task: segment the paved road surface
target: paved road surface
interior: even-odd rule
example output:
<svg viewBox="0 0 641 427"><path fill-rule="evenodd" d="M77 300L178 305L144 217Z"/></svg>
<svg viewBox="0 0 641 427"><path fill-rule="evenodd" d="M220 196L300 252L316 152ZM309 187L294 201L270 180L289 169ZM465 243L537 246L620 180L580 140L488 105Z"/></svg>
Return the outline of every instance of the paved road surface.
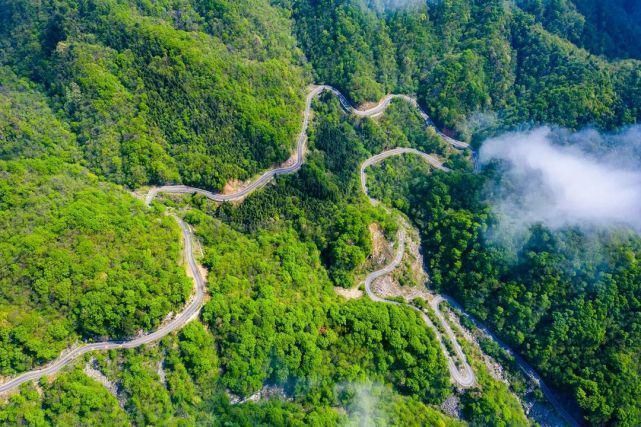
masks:
<svg viewBox="0 0 641 427"><path fill-rule="evenodd" d="M128 341L120 341L112 340L87 344L71 349L43 368L30 371L16 377L0 385L0 394L28 381L37 380L44 376L53 375L82 355L91 351L132 348L155 341L182 327L197 315L203 303L205 292L205 282L194 259L192 246L193 236L190 227L177 217L175 217L181 227L184 244L184 258L194 281L195 292L181 313L152 333L141 336Z"/></svg>
<svg viewBox="0 0 641 427"><path fill-rule="evenodd" d="M85 344L65 352L57 359L42 368L29 371L11 379L0 385L0 393L4 393L28 381L37 380L44 376L53 375L85 353L98 350L133 348L155 341L180 328L197 316L203 304L205 292L205 283L194 258L192 245L193 237L190 227L177 217L176 218L182 230L185 251L184 256L194 281L195 291L185 308L172 320L153 332L128 340L118 341L114 340ZM295 157L290 160L286 166L270 169L255 180L235 193L226 195L214 193L206 190L180 185L174 185L152 188L145 198L145 202L148 206L158 193L198 193L216 201L225 201L240 200L263 186L276 176L296 172L303 165L307 138L307 134L311 113L311 106L314 99L324 91L329 91L337 95L344 108L348 111L362 117L368 116L373 117L382 114L394 98L402 98L418 108L418 104L413 98L403 95L390 95L381 100L376 107L366 110L359 110L350 105L342 94L337 90L329 86L313 86L307 96L303 118L301 131L297 139L297 151ZM467 144L449 139L445 139L457 148L466 148ZM419 112L427 124L431 124L428 115L419 108Z"/></svg>
<svg viewBox="0 0 641 427"><path fill-rule="evenodd" d="M449 338L458 359L461 363L461 369L457 366L456 362L450 355L440 331L427 315L414 305L392 301L382 298L375 294L371 287L375 280L392 272L400 265L404 253L407 223L399 217L399 231L397 239L397 251L394 259L387 265L381 269L370 273L365 280L365 290L369 297L374 301L409 307L417 311L429 327L433 329L447 361L450 374L454 382L462 388L468 388L476 385L476 377L455 335L441 313L438 304L440 300L438 296L435 298L436 302L432 307ZM364 193L369 197L366 181L366 169L370 166L390 157L405 154L414 154L420 156L434 167L444 171L449 171L436 157L411 148L395 148L370 157L361 164L360 173L361 187ZM370 201L374 204L378 204L377 200L370 197Z"/></svg>
<svg viewBox="0 0 641 427"><path fill-rule="evenodd" d="M467 360L465 355L451 329L446 329L451 342L454 344L454 348L458 358L462 363L462 369L458 368L454 360L449 353L438 328L433 323L429 317L419 309L413 305L385 299L380 297L373 291L371 286L377 279L394 271L401 262L404 252L406 233L402 228L397 237L398 248L394 259L387 265L381 269L373 272L368 275L365 280L365 288L368 295L373 301L395 305L409 307L417 311L428 326L434 331L443 352L446 358L450 374L455 383L462 388L468 388L475 385L476 379L473 371ZM439 311L438 314L442 320L443 325L449 328Z"/></svg>
<svg viewBox="0 0 641 427"><path fill-rule="evenodd" d="M568 425L575 426L583 425L575 420L573 416L566 410L556 393L548 387L540 376L531 365L528 364L520 355L516 353L493 333L483 324L473 317L466 313L460 305L452 298L446 295L439 295L440 301L444 301L448 302L451 306L460 311L462 315L469 319L479 330L496 343L506 352L513 357L520 370L532 381L537 384L544 395L557 412L565 421Z"/></svg>
<svg viewBox="0 0 641 427"><path fill-rule="evenodd" d="M45 367L24 373L0 385L0 394L29 381L54 374L88 351L131 348L155 341L180 328L197 316L203 303L206 290L204 280L199 270L193 255L193 235L189 226L176 217L182 230L184 245L184 255L194 282L195 293L180 314L154 332L126 341L108 341L86 344L67 351ZM433 126L431 119L419 106L415 99L406 95L387 95L373 108L362 110L353 107L339 91L331 86L323 85L312 87L307 96L301 131L297 139L297 153L285 166L271 169L238 191L232 194L218 194L206 190L180 185L170 185L152 188L146 196L145 202L148 206L158 193L198 193L218 202L241 200L279 175L293 173L299 170L303 163L307 139L307 133L313 99L325 91L329 91L336 95L345 110L360 117L377 117L385 111L393 99L403 99L416 107L427 125ZM475 377L455 337L447 325L446 331L455 345L455 351L464 363L463 370L459 371L445 349L439 334L437 335L446 355L451 374L456 383L463 387L469 387L475 383ZM397 148L376 155L366 160L361 167L361 183L363 190L367 195L365 168L390 156L408 153L419 155L435 167L444 171L448 171L436 157L410 148ZM567 413L551 391L543 382L536 372L508 347L497 340L500 345L515 356L518 364L525 373L539 383L544 394L571 425L578 425ZM403 221L399 238L398 249L395 259L384 268L370 274L366 280L366 289L369 296L375 301L394 303L377 297L371 290L371 284L375 279L393 271L401 261L404 248L405 236L403 228L408 225ZM468 149L468 144L454 139L436 130L447 143L458 149ZM427 316L419 310L426 323L436 329ZM435 310L439 316L441 311ZM489 333L487 328L481 328Z"/></svg>
<svg viewBox="0 0 641 427"><path fill-rule="evenodd" d="M530 380L537 384L546 398L552 405L559 415L571 426L581 425L565 409L555 392L548 387L538 373L521 357L491 332L488 328L466 313L460 305L450 297L437 294L430 304L441 324L450 338L457 356L463 363L463 369L459 370L454 361L449 355L438 329L422 311L410 304L404 304L384 299L376 295L371 288L372 283L378 278L390 273L400 264L403 256L406 232L405 228L410 227L404 219L400 217L401 232L399 232L397 253L393 261L382 269L369 274L365 281L365 289L370 298L375 301L408 306L418 311L422 316L428 325L434 329L443 351L446 356L451 376L458 385L465 388L473 386L475 382L475 376L454 333L440 310L439 306L442 301L446 301L474 323L476 327L497 343L502 349L512 356L519 367ZM382 152L367 159L361 164L360 173L361 188L373 204L379 204L377 200L368 196L366 169L370 166L380 162L389 157L405 154L412 154L419 155L434 167L445 172L450 172L436 157L411 148L397 148Z"/></svg>
<svg viewBox="0 0 641 427"><path fill-rule="evenodd" d="M306 98L302 127L297 139L297 147L296 154L287 162L286 166L270 169L236 192L228 194L222 194L183 185L167 185L150 189L146 199L147 205L159 193L186 194L200 194L211 200L219 202L230 201L240 201L257 189L262 187L272 180L275 176L293 173L299 170L303 163L307 140L307 131L311 114L311 108L313 100L322 93L326 91L333 93L337 96L343 108L348 112L361 117L377 117L385 111L393 99L403 99L418 109L420 115L425 121L426 125L433 126L432 122L429 117L419 106L414 98L404 95L389 95L382 99L375 107L364 110L360 110L352 106L338 90L330 86L322 85L312 87ZM469 147L468 143L461 142L447 136L436 130L446 142L459 149L465 149ZM414 149L415 154L431 157Z"/></svg>

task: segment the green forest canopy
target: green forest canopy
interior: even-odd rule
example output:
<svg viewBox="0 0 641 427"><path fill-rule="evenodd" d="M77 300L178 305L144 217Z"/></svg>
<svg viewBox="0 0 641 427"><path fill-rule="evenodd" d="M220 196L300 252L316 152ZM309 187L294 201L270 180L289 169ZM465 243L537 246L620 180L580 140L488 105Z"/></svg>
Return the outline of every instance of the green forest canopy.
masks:
<svg viewBox="0 0 641 427"><path fill-rule="evenodd" d="M220 190L231 179L246 179L289 156L298 130L305 86L312 82L334 84L357 103L376 100L389 91L415 94L440 127L462 138L480 140L483 136L526 124L549 123L576 129L590 124L607 130L638 122L641 115L641 66L638 60L639 9L634 2L590 0L520 1L514 6L501 0L412 2L410 8L392 8L393 1L317 0L184 0L138 1L0 0L0 217L3 221L1 299L0 370L7 375L50 359L75 338L127 335L151 327L184 302L191 286L179 267L179 233L171 219L141 204L111 182L134 188L147 184L179 182ZM497 248L485 246L480 236L492 219L478 196L486 178L463 173L416 178L409 195L388 201L409 213L423 232L426 253L435 286L452 293L524 353L554 384L575 396L591 423L639 424L639 341L636 320L639 280L634 261L639 244L635 236L604 240L603 265L595 266L581 258L577 275L567 276L568 253L582 250L582 235L533 229L531 241L515 265ZM349 122L333 100L317 104L318 121L311 134L309 161L296 177L285 178L236 207L202 208L218 220L201 219L203 226L232 227L231 235L264 259L282 256L271 251L284 241L323 273L310 284L351 286L370 250L367 223L378 220L392 236L393 221L364 204L354 171L365 156L399 144L444 154L443 148L406 106L395 105L379 126L369 120ZM193 369L186 349L170 368L174 376L162 390L146 363L148 355L126 354L127 368L118 372L129 394L127 413L136 423L156 423L155 414L186 413L204 393ZM266 379L283 378L309 366L285 351L297 339L321 339L314 331L298 335L268 321L269 340L251 352L231 341L231 318L218 336L203 332L203 350L215 339L225 352L205 355L206 378L217 365L242 366L241 353L263 364L245 380L225 372L215 382L246 394ZM199 413L248 423L332 416L311 411L303 403L311 389L297 383L305 391L294 405L271 403L237 410L211 400ZM443 394L435 358L428 379L412 377L403 365L387 377L375 362L349 368L393 385L395 391L432 403ZM293 275L286 267L264 262L261 279L268 283L238 302L253 320L284 290L270 286L274 279ZM392 315L389 309L361 302L322 313L329 326L338 319L369 321ZM323 348L345 355L355 349L404 358L416 348L368 347ZM218 325L217 313L235 312L222 293L207 310L206 326ZM46 398L34 406L49 411L42 417L55 425L65 406ZM92 390L93 384L80 377L61 379L62 388ZM288 356L285 370L265 363L269 348ZM315 325L301 313L277 307L292 318L283 326ZM414 333L424 334L407 314L393 314ZM425 407L402 399L396 408L410 414ZM106 421L122 416L112 403L104 404ZM416 393L416 379L435 387L427 394ZM245 340L261 329L248 324ZM319 376L336 381L342 376L327 372ZM28 389L26 403L39 400ZM212 254L225 242L213 241Z"/></svg>

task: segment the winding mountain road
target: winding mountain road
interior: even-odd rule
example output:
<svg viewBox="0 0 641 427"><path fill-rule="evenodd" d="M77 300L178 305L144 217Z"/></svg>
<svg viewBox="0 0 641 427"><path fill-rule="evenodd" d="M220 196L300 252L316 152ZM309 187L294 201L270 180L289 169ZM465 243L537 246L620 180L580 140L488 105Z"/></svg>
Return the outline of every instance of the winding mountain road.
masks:
<svg viewBox="0 0 641 427"><path fill-rule="evenodd" d="M112 340L92 343L79 346L68 351L55 360L44 367L24 373L0 385L0 393L6 392L26 382L39 379L56 373L79 357L91 351L134 348L160 339L173 331L181 328L196 317L203 303L206 290L205 281L200 272L193 254L193 234L190 227L179 218L175 217L181 227L184 244L183 255L189 269L190 274L194 281L194 293L183 310L174 318L151 333L126 341Z"/></svg>
<svg viewBox="0 0 641 427"><path fill-rule="evenodd" d="M377 279L393 272L400 264L402 260L405 248L406 231L402 228L397 237L397 249L395 257L392 261L381 269L373 272L368 275L365 280L365 290L370 299L376 302L408 307L418 312L421 317L424 321L435 333L437 339L446 358L450 374L455 383L462 388L468 388L473 387L476 383L476 378L472 369L468 362L464 353L451 329L449 327L438 310L438 305L434 310L445 328L450 340L453 344L454 350L456 354L463 366L459 369L455 361L450 355L439 330L425 313L418 308L412 305L382 298L377 295L372 289L372 285Z"/></svg>
<svg viewBox="0 0 641 427"><path fill-rule="evenodd" d="M182 327L197 316L203 304L206 291L205 281L200 272L193 254L193 234L190 227L179 218L175 217L181 227L184 244L184 257L194 282L194 293L182 312L155 331L129 340L111 340L86 344L67 350L58 358L41 368L29 371L8 380L0 385L0 395L26 382L36 380L56 373L79 357L91 351L134 348L157 340ZM361 117L376 117L384 112L394 98L403 99L415 106L428 125L433 125L428 115L419 107L415 99L405 95L388 95L374 107L366 110L360 110L352 106L337 89L326 85L312 86L307 96L303 115L302 128L298 136L296 153L284 166L271 169L263 173L258 178L232 194L221 194L182 185L170 185L151 188L145 199L145 204L149 206L158 193L201 194L212 200L220 202L241 200L279 175L294 173L303 165L307 139L307 131L311 115L311 108L313 100L325 91L333 92L338 97L343 108L349 112ZM457 148L467 148L467 144L450 138L441 134L443 138Z"/></svg>
<svg viewBox="0 0 641 427"><path fill-rule="evenodd" d="M85 344L67 351L58 358L44 367L26 372L0 384L0 395L24 383L55 374L81 356L91 351L134 348L157 340L182 327L197 316L203 304L206 292L205 280L201 274L193 254L193 234L190 227L179 218L175 217L181 227L184 244L184 258L194 282L194 293L182 311L178 315L155 331L129 340L114 340ZM151 188L144 201L148 206L159 193L193 194L197 193L217 202L238 201L270 182L275 176L293 173L299 170L304 161L307 139L307 131L311 115L311 106L314 99L326 90L335 94L346 111L360 117L376 117L382 114L394 99L402 99L417 108L426 125L433 126L431 119L420 107L415 98L405 95L387 95L374 107L367 109L357 109L335 88L325 85L311 87L306 99L301 132L298 136L295 155L281 167L272 168L236 192L228 194L222 194L183 185L169 185ZM471 387L475 382L475 377L451 329L446 329L458 356L463 363L463 369L459 370L447 351L438 332L437 336L448 361L449 370L454 381L462 387ZM367 293L373 301L402 305L400 303L379 298L371 289L371 284L378 278L390 273L400 264L404 252L406 229L409 225L401 218L401 224L398 240L398 248L395 258L385 267L368 275L365 282ZM449 171L436 157L411 148L396 148L376 155L366 160L361 166L361 184L363 191L367 194L365 168L392 156L409 153L419 155L436 168L445 171ZM536 372L508 347L497 340L500 345L516 357L517 362L526 374L537 381L546 396L566 419L573 425L578 425L565 411L552 392L543 382ZM458 149L468 149L468 144L454 139L434 129L449 144ZM438 329L423 312L411 305L406 305L417 311L431 328ZM435 303L437 315L439 315L437 299ZM374 203L379 203L374 199L369 199ZM484 331L490 331L481 326Z"/></svg>
<svg viewBox="0 0 641 427"><path fill-rule="evenodd" d="M405 220L399 217L400 230L397 237L397 251L393 260L381 269L370 273L365 280L365 291L373 301L401 306L407 306L418 312L425 322L434 332L447 361L449 372L454 382L462 388L470 388L476 384L476 377L455 335L441 313L438 304L442 299L438 295L430 305L438 318L440 324L447 334L457 358L461 363L461 369L457 366L456 362L451 356L446 346L440 330L424 312L414 305L386 299L379 297L372 289L372 285L377 279L394 271L401 263L405 249L406 229L409 226ZM377 205L379 201L370 197L368 193L366 172L367 168L390 157L406 154L418 155L434 167L446 172L450 171L436 157L412 148L395 148L370 157L361 164L360 173L361 188L368 197L371 203Z"/></svg>
<svg viewBox="0 0 641 427"><path fill-rule="evenodd" d="M358 109L350 104L345 96L339 90L327 85L312 86L306 98L305 107L303 115L302 128L297 138L296 151L295 155L286 162L284 166L270 169L237 191L229 194L215 193L210 191L183 185L168 185L151 188L146 198L148 206L155 196L160 193L183 194L200 194L211 200L218 202L233 201L240 201L253 192L267 184L276 176L293 173L299 170L304 162L307 139L307 131L311 115L311 109L313 100L325 91L330 92L337 96L342 106L347 112L360 117L376 117L381 115L389 106L393 99L402 99L409 103L416 108L427 126L433 126L431 119L420 107L415 98L405 95L399 95L395 94L386 96L374 107L363 110ZM469 147L467 143L453 139L435 129L436 131L447 143L458 149L465 149ZM403 150L411 150L417 154L430 157L435 162L439 161L427 154L408 148ZM444 168L441 163L440 168Z"/></svg>
<svg viewBox="0 0 641 427"><path fill-rule="evenodd" d="M371 273L365 278L365 287L367 295L374 301L407 306L419 312L424 320L435 332L438 340L446 357L450 374L455 382L463 388L472 387L475 383L475 376L455 335L440 309L440 303L445 301L458 310L476 326L479 330L496 343L506 352L513 357L517 365L526 376L538 386L546 398L568 425L573 426L580 425L566 409L554 391L548 387L538 373L522 357L496 336L484 325L465 312L461 306L449 296L436 294L430 305L453 345L455 353L463 365L462 370L457 367L455 361L451 358L438 329L429 318L418 308L410 304L406 304L381 298L374 293L371 286L375 280L392 272L400 265L404 251L407 223L404 218L398 217L401 228L397 237L398 248L394 259L387 265L381 269ZM361 190L367 195L371 203L377 205L379 201L370 197L368 193L366 169L390 157L406 154L418 155L435 168L445 172L451 171L434 156L411 148L395 148L375 155L367 159L361 164L360 173Z"/></svg>
<svg viewBox="0 0 641 427"><path fill-rule="evenodd" d="M532 366L500 339L485 325L464 311L462 307L452 298L446 295L439 295L436 304L439 304L444 301L448 303L470 321L486 336L493 341L509 355L514 358L515 363L524 374L529 379L538 386L548 402L552 405L555 410L568 425L575 427L582 425L566 409L555 392L547 386L541 377Z"/></svg>
<svg viewBox="0 0 641 427"><path fill-rule="evenodd" d="M449 172L451 170L444 166L442 162L436 157L413 148L400 147L398 148L390 149L366 159L361 165L360 170L360 181L362 190L368 197L371 203L375 205L379 203L376 199L369 197L367 186L367 177L365 172L367 168L384 160L390 157L406 154L412 154L420 156L422 158L432 166L445 172Z"/></svg>

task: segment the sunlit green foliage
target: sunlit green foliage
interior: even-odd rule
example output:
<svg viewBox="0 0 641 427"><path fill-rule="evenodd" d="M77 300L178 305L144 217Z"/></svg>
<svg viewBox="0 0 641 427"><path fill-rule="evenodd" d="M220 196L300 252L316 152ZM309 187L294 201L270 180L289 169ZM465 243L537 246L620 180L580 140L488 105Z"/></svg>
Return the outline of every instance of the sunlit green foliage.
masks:
<svg viewBox="0 0 641 427"><path fill-rule="evenodd" d="M0 422L5 425L23 425L46 426L75 425L95 425L126 426L130 425L125 411L119 407L118 402L103 385L83 374L81 370L75 370L62 374L51 383L42 385L42 396L33 385L26 385L22 387L19 394L12 395L0 412Z"/></svg>
<svg viewBox="0 0 641 427"><path fill-rule="evenodd" d="M594 56L638 58L639 7L624 1L562 0L404 2L341 0L86 0L0 0L0 253L0 373L9 374L51 359L76 338L129 335L152 327L183 304L191 285L179 269L179 232L171 219L151 210L72 163L80 163L103 179L132 187L176 181L219 190L231 179L245 179L288 157L299 129L304 88L312 79L337 86L356 102L373 101L390 92L414 93L441 128L467 138L527 123L549 122L574 128L586 125L610 128L637 122L641 116L641 65L637 60L613 61ZM193 210L187 216L203 239L213 295L201 320L156 347L129 352L104 364L122 388L129 420L139 424L334 424L350 421L331 407L350 404L337 395L337 383L376 380L394 389L385 409L408 422L447 423L418 401L438 403L447 392L446 375L438 347L414 312L362 301L338 302L330 286L354 286L371 248L367 226L378 221L389 238L396 232L393 217L370 206L361 192L357 173L361 160L388 147L411 146L444 155L443 145L408 105L396 102L378 124L371 120L347 120L334 98L317 104L306 164L296 176L284 177L238 206L212 207L199 197L188 200L216 219ZM580 254L586 239L579 231L556 234L537 228L516 258L482 240L492 216L477 197L484 178L461 173L424 177L425 166L415 160L410 173L399 172L392 162L370 172L385 184L398 184L402 194L374 188L374 195L409 214L421 228L433 284L457 297L525 354L553 384L572 394L593 424L639 424L639 371L638 240L627 235L604 239L598 265ZM42 399L30 388L13 397L0 415L6 424L119 424L123 415L107 392L74 370L45 387ZM476 424L515 424L504 389L488 386L465 401L467 417ZM231 405L224 388L246 396L267 384L280 384L295 400ZM464 162L454 155L448 165L459 168Z"/></svg>
<svg viewBox="0 0 641 427"><path fill-rule="evenodd" d="M0 372L7 374L24 370L53 358L76 337L125 337L155 326L173 309L182 305L192 286L180 267L180 236L175 221L167 216L147 211L143 204L113 185L100 183L97 178L81 168L52 159L21 161L0 161L0 268L3 273L0 279Z"/></svg>
<svg viewBox="0 0 641 427"><path fill-rule="evenodd" d="M57 119L47 104L47 100L28 79L19 78L7 67L0 66L0 159L6 160L23 157L32 158L44 155L52 155L59 156L68 160L77 160L79 156L75 146L75 137L65 124Z"/></svg>
<svg viewBox="0 0 641 427"><path fill-rule="evenodd" d="M524 122L553 123L571 127L593 124L606 128L637 122L639 118L639 99L628 97L628 90L639 90L639 80L630 80L627 67L641 73L641 64L637 61L611 63L589 54L569 42L582 39L602 53L615 43L620 50L634 44L639 28L632 17L640 14L637 6L627 16L621 1L611 10L599 1L577 0L579 10L589 12L586 20L569 1L561 0L552 2L522 1L523 9L502 0L475 2L456 0L433 2L362 2L350 0L293 1L296 34L320 81L338 86L356 102L373 101L390 92L416 93L436 122L468 138L474 131L475 113L497 112L500 126L515 126ZM620 41L617 22L626 22L624 37L630 40L627 44ZM605 15L606 32L599 32L600 17ZM604 36L604 43L589 40L591 35ZM567 37L562 39L548 31ZM584 21L586 34L581 34ZM633 56L636 49L628 48Z"/></svg>
<svg viewBox="0 0 641 427"><path fill-rule="evenodd" d="M641 4L635 1L615 0L556 0L552 1L534 0L520 0L519 4L526 10L532 13L544 24L545 28L596 54L612 58L634 58L641 59L641 48L637 42L641 36Z"/></svg>
<svg viewBox="0 0 641 427"><path fill-rule="evenodd" d="M636 397L641 389L639 364L634 362L641 352L641 339L638 326L640 271L635 261L641 254L641 241L638 236L626 233L618 234L589 235L579 230L549 231L542 227L533 227L521 248L514 249L486 240L494 219L481 196L487 177L462 173L415 174L411 177L402 174L397 180L403 185L397 186L394 180L380 181L401 190L401 200L395 204L407 212L422 231L424 252L434 286L456 297L474 314L494 327L496 331L517 348L531 361L551 384L573 395L591 423L598 424L612 422L624 425L638 424L641 414ZM469 404L482 413L488 410L492 398L480 397ZM380 191L384 199L395 193L389 187Z"/></svg>
<svg viewBox="0 0 641 427"><path fill-rule="evenodd" d="M255 173L287 158L299 127L304 81L300 55L289 29L289 20L284 12L269 5L269 1L257 0L253 6L224 2L160 2L155 4L120 0L77 2L49 0L42 2L0 2L0 35L1 61L12 65L20 73L41 83L56 110L76 135L88 164L93 171L114 181L136 187L145 183L161 183L181 180L205 187L220 188L231 178L247 179Z"/></svg>

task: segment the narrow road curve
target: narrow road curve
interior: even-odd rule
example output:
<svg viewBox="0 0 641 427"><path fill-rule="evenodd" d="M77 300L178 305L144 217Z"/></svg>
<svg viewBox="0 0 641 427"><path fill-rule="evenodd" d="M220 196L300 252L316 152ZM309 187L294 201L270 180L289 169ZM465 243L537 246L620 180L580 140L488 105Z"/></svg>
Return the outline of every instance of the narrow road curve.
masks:
<svg viewBox="0 0 641 427"><path fill-rule="evenodd" d="M434 331L447 362L450 374L454 382L461 388L470 388L476 384L476 377L454 333L440 311L438 304L442 299L437 296L431 306L453 346L456 356L462 365L460 369L448 351L440 331L427 315L420 309L411 304L402 303L381 298L371 288L375 280L392 272L400 265L405 249L406 230L409 225L403 218L399 216L399 230L397 238L397 251L393 260L383 268L369 274L365 280L365 291L373 301L409 307L418 312L429 327ZM360 173L361 187L364 193L368 196L371 203L377 205L379 202L369 196L367 188L367 177L365 172L368 167L390 157L405 154L413 154L418 155L436 168L445 171L449 171L438 159L433 156L411 148L395 148L370 157L361 164Z"/></svg>
<svg viewBox="0 0 641 427"><path fill-rule="evenodd" d="M344 110L359 117L378 117L387 109L393 99L401 99L406 101L416 108L427 126L433 126L431 119L420 107L415 98L405 95L389 95L384 98L374 107L364 110L357 109L349 103L346 97L339 90L327 85L312 86L306 98L301 131L297 137L296 154L281 167L276 167L265 172L253 181L234 193L226 194L215 193L207 190L181 185L168 185L151 188L145 200L148 206L158 193L187 194L200 194L211 200L218 202L233 201L240 201L256 190L262 187L278 175L290 174L298 171L304 162L307 139L307 131L311 115L311 109L313 100L325 91L330 92L337 96ZM437 133L449 144L458 149L465 149L469 147L467 143L455 140L442 133L435 128ZM415 154L432 157L414 149ZM435 163L439 161L434 158Z"/></svg>
<svg viewBox="0 0 641 427"><path fill-rule="evenodd" d="M179 218L175 217L181 227L184 244L184 256L194 281L195 292L181 313L154 332L126 341L112 340L87 344L72 349L42 368L29 371L0 384L0 395L26 382L55 374L88 351L134 348L157 340L182 327L197 316L203 304L206 291L206 286L193 255L193 234L190 227ZM361 110L352 106L344 95L330 85L313 86L307 95L301 131L297 139L297 150L295 156L287 162L286 166L270 169L237 192L230 194L220 194L197 188L180 185L170 185L151 188L144 201L148 206L158 193L201 194L212 200L220 202L241 200L279 175L294 173L299 170L303 163L307 140L307 131L311 115L311 105L314 99L326 90L337 96L343 108L348 112L361 117L377 117L385 111L393 99L403 99L418 109L427 126L433 126L431 119L420 107L415 99L406 95L388 95L375 106L369 109ZM407 153L418 154L435 167L444 171L450 171L435 157L411 148L397 148L379 154L365 161L361 168L361 183L363 190L367 195L365 171L366 167L391 156ZM388 266L369 275L366 280L366 289L369 296L376 301L399 304L379 298L371 290L371 284L375 279L393 271L401 261L404 249L406 223L401 217L402 225L398 243L399 248L395 258ZM543 382L536 372L508 347L497 340L505 349L515 356L518 364L531 378L535 378L546 396L565 418L571 420L570 425L578 425L567 413L551 391ZM474 382L474 375L472 371L466 372L469 367L466 360L462 354L466 366L461 374L451 359L447 359L452 376L459 385L469 388ZM435 128L437 133L448 143L458 149L467 149L469 145L445 135ZM421 315L428 325L436 329L427 316L419 310ZM442 347L444 345L437 333ZM452 343L459 344L453 338ZM419 309L410 305L414 310ZM370 198L373 203L378 202Z"/></svg>
<svg viewBox="0 0 641 427"><path fill-rule="evenodd" d="M378 201L370 197L367 188L367 180L366 169L371 166L380 162L390 157L406 154L412 154L420 156L432 166L437 169L441 170L448 173L450 169L444 166L442 162L436 157L413 148L399 147L382 152L367 159L361 164L360 171L360 182L363 193L367 195L371 203L377 205Z"/></svg>
<svg viewBox="0 0 641 427"><path fill-rule="evenodd" d="M174 217L180 226L184 243L183 256L186 262L194 282L194 292L184 309L174 318L151 333L126 341L112 340L87 344L72 349L42 368L30 371L16 377L0 385L0 393L6 392L26 382L39 379L56 373L79 357L91 351L134 348L160 339L173 331L181 328L196 317L203 303L206 290L205 281L201 274L193 254L193 234L191 228L178 217Z"/></svg>
<svg viewBox="0 0 641 427"><path fill-rule="evenodd" d="M372 284L379 278L393 272L400 265L404 252L405 247L406 231L402 227L397 236L397 241L398 247L395 257L391 262L381 269L373 272L368 275L365 280L365 290L370 299L376 302L408 307L418 312L421 317L428 326L433 330L447 361L449 371L452 378L457 385L462 388L469 388L475 385L476 379L473 371L466 358L464 353L451 329L447 329L449 337L454 346L457 356L462 362L463 366L460 371L446 347L440 332L427 315L421 310L413 305L385 299L378 296L372 289ZM445 327L445 322L441 315L442 321Z"/></svg>
<svg viewBox="0 0 641 427"><path fill-rule="evenodd" d="M509 355L513 357L517 365L525 375L528 378L539 387L541 391L560 416L563 418L568 425L577 427L581 425L566 409L555 392L547 386L536 370L517 353L515 352L492 332L489 328L467 313L463 309L454 299L446 295L439 295L440 300L438 304L444 301L448 303L470 321L484 334L496 343Z"/></svg>
<svg viewBox="0 0 641 427"><path fill-rule="evenodd" d="M366 293L374 301L407 306L418 311L428 325L434 329L443 351L446 356L451 376L459 386L466 388L473 386L475 382L474 374L455 335L440 309L440 303L446 301L472 322L478 329L495 342L506 352L513 357L517 365L526 376L538 386L546 398L568 425L573 426L580 425L566 409L554 391L548 387L538 373L522 357L496 336L484 325L465 312L461 306L449 296L438 295L431 301L430 305L446 332L454 346L455 353L460 360L464 361L463 372L459 371L449 354L436 327L426 315L418 308L410 304L403 304L381 298L374 293L371 286L376 279L392 272L400 263L403 257L406 234L406 228L410 226L403 217L399 217L399 224L401 228L397 237L398 245L396 256L390 263L383 268L372 273L366 277L365 282ZM379 201L370 197L368 193L366 169L370 166L380 162L390 157L405 154L414 154L420 156L435 168L445 172L450 172L436 157L412 148L397 148L382 152L367 159L361 164L360 177L362 191L367 195L371 203L377 205Z"/></svg>
<svg viewBox="0 0 641 427"><path fill-rule="evenodd" d="M184 256L194 281L195 292L181 313L155 331L130 340L111 340L87 344L71 349L42 368L29 371L0 384L0 395L26 382L55 374L79 357L91 351L133 348L155 341L182 327L196 317L202 307L206 290L205 281L199 270L193 254L193 234L189 226L179 218L175 217L181 227L184 243ZM158 193L197 193L217 202L240 200L266 184L276 176L293 173L299 170L303 163L307 139L307 131L311 115L311 107L313 100L323 92L328 91L338 96L341 104L346 111L362 117L375 117L383 113L394 98L403 99L415 106L428 125L432 125L430 118L418 105L415 99L405 95L388 95L373 108L366 110L359 110L353 107L337 89L326 85L312 86L306 98L301 131L297 139L297 150L295 156L287 162L286 166L274 168L265 172L255 180L233 194L218 194L206 190L180 185L170 185L151 188L145 199L145 204L149 206ZM455 147L463 149L469 147L466 143L454 140L442 134L444 139Z"/></svg>

